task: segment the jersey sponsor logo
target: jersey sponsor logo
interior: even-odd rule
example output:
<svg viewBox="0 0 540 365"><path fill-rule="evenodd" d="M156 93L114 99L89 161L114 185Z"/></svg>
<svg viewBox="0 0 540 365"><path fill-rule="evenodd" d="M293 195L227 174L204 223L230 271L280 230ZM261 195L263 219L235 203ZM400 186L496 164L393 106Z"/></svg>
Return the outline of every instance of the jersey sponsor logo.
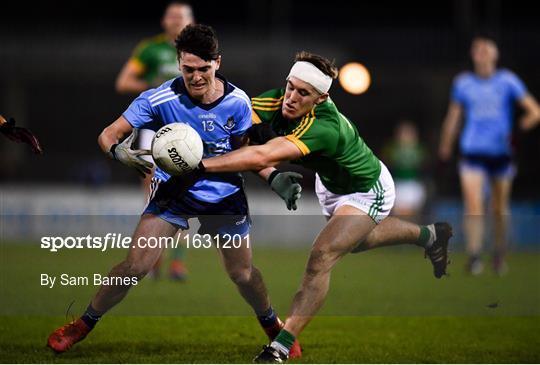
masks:
<svg viewBox="0 0 540 365"><path fill-rule="evenodd" d="M228 118L226 124L225 123L224 128L228 130L232 130L234 128L235 124L234 118L232 116Z"/></svg>
<svg viewBox="0 0 540 365"><path fill-rule="evenodd" d="M169 148L167 151L173 163L183 171L190 171L191 169L189 166L179 154L176 149L176 148L172 147L174 148Z"/></svg>
<svg viewBox="0 0 540 365"><path fill-rule="evenodd" d="M198 117L200 119L217 119L217 115L213 113L208 113L206 114L199 114Z"/></svg>

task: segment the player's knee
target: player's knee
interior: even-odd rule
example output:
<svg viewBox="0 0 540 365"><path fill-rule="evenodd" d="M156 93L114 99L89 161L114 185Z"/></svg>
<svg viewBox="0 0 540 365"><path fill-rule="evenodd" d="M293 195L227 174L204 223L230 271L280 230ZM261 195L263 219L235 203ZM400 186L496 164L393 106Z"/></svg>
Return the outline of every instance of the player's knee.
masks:
<svg viewBox="0 0 540 365"><path fill-rule="evenodd" d="M330 270L333 265L333 253L328 249L314 246L311 252L306 269L306 275L311 276L315 276L323 272Z"/></svg>
<svg viewBox="0 0 540 365"><path fill-rule="evenodd" d="M470 215L480 215L484 213L483 200L477 196L465 196L464 207L465 214Z"/></svg>
<svg viewBox="0 0 540 365"><path fill-rule="evenodd" d="M509 210L507 206L500 204L494 204L492 210L492 212L495 217L499 217L504 216L509 214Z"/></svg>
<svg viewBox="0 0 540 365"><path fill-rule="evenodd" d="M356 243L356 247L355 245L354 249L360 249L360 246L365 246L372 242L377 242L381 241L381 230L377 229L372 229L365 237L365 238L357 242Z"/></svg>
<svg viewBox="0 0 540 365"><path fill-rule="evenodd" d="M243 268L236 268L228 271L228 274L231 280L237 285L244 285L250 282L252 274L252 268L250 267L245 267Z"/></svg>
<svg viewBox="0 0 540 365"><path fill-rule="evenodd" d="M135 262L126 260L120 264L116 267L119 275L126 277L135 277L139 280L143 279L150 271L152 269L152 265L144 262Z"/></svg>
<svg viewBox="0 0 540 365"><path fill-rule="evenodd" d="M466 204L465 209L465 214L468 215L482 215L483 213L483 208L481 204Z"/></svg>

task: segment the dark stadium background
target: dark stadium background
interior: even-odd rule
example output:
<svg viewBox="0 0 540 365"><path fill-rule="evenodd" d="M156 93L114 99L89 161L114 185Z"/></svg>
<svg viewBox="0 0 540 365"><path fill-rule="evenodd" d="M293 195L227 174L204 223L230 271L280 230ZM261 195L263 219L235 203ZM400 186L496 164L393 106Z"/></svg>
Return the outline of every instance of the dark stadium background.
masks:
<svg viewBox="0 0 540 365"><path fill-rule="evenodd" d="M515 133L518 173L514 188L508 258L509 273L500 277L492 271L493 237L486 233L483 255L486 271L474 278L466 273L460 192L455 156L446 166L437 162L436 152L453 76L470 67L469 44L474 32L487 30L498 38L501 55L500 64L518 73L536 99L540 99L540 21L532 2L516 0L366 1L293 1L285 0L191 1L198 22L212 25L217 30L223 55L222 73L253 97L266 89L282 86L296 51L307 50L334 58L339 67L350 61L362 62L371 71L372 83L366 94L349 96L336 81L330 92L341 111L355 122L363 138L378 155L400 118L415 121L430 155L428 205L417 222L448 221L454 225L448 277L436 280L422 248L409 245L345 256L332 273L332 284L324 308L300 336L306 363L540 363L540 168L540 126L527 134ZM0 136L0 363L249 363L267 339L224 271L213 249L187 249L188 282L180 284L163 275L160 280L146 279L106 316L87 339L59 357L44 346L50 331L83 312L98 287L88 286L46 288L39 283L40 274L102 275L125 257L125 250L65 249L53 253L39 246L41 236L103 236L107 233L131 234L146 201L135 172L106 158L97 145L97 134L123 112L134 97L118 95L114 89L115 77L140 39L161 33L159 20L168 1L39 1L13 0L0 5L0 114L14 117L40 137L46 153L42 156L32 155L27 146L12 143ZM313 174L306 172L298 211L288 212L280 199L254 175L246 174L251 217L254 262L264 275L275 309L284 318L302 277L311 243L325 222L313 190ZM162 270L164 274L173 250L166 250ZM191 221L191 234L199 225Z"/></svg>
<svg viewBox="0 0 540 365"><path fill-rule="evenodd" d="M339 66L349 61L359 61L369 68L373 82L367 93L357 96L346 94L336 81L330 93L342 111L355 122L368 145L378 152L399 119L408 118L420 125L422 141L433 151L430 173L440 196L459 196L459 187L454 161L445 166L438 165L435 155L441 124L446 110L452 78L460 71L470 67L468 50L470 38L477 30L488 30L498 37L501 54L500 64L513 70L523 79L534 96L540 98L540 25L528 1L478 1L460 0L425 3L419 1L325 2L276 0L246 1L204 1L192 2L198 22L210 24L218 31L223 55L222 73L253 96L268 88L282 85L296 51L305 49L334 58ZM40 136L46 151L43 157L36 158L24 149L0 141L0 180L9 183L136 183L135 175L126 169L117 168L103 157L96 143L97 134L127 107L132 97L117 95L114 90L115 77L133 48L140 39L160 32L159 20L166 2L91 1L73 2L48 1L44 2L12 2L4 9L0 26L0 114L16 117L21 125L28 126ZM517 199L539 198L540 169L534 159L540 155L540 127L526 135L515 134L516 152L519 169L514 191ZM308 177L306 188L312 186Z"/></svg>

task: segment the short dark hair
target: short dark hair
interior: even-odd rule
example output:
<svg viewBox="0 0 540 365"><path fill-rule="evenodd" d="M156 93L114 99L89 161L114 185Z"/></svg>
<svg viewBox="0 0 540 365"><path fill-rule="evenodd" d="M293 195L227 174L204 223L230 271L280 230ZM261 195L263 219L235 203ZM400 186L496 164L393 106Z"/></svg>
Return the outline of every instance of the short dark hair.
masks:
<svg viewBox="0 0 540 365"><path fill-rule="evenodd" d="M181 52L187 52L195 55L206 61L215 60L220 56L217 36L213 28L203 24L192 24L185 27L178 36L175 41L178 56L180 59Z"/></svg>
<svg viewBox="0 0 540 365"><path fill-rule="evenodd" d="M334 60L331 61L322 56L305 51L300 51L302 52L297 53L295 57L295 62L301 61L305 61L310 63L317 67L321 71L325 74L329 76L333 79L336 79L338 75L338 70L335 64Z"/></svg>
<svg viewBox="0 0 540 365"><path fill-rule="evenodd" d="M187 7L191 9L192 9L192 5L187 1L179 0L173 0L168 2L164 9L166 10L173 6L180 6Z"/></svg>
<svg viewBox="0 0 540 365"><path fill-rule="evenodd" d="M173 0L168 2L166 8L170 7L171 6L186 6L191 7L191 4L187 1L177 0Z"/></svg>
<svg viewBox="0 0 540 365"><path fill-rule="evenodd" d="M482 29L476 31L473 36L471 42L475 40L487 40L492 42L496 44L498 43L498 38L494 32L490 30L486 29Z"/></svg>

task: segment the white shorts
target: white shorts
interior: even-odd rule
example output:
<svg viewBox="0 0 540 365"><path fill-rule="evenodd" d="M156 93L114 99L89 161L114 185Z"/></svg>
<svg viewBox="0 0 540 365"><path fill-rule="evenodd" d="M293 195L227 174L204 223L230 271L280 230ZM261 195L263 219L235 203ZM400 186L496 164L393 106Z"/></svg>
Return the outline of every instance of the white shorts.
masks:
<svg viewBox="0 0 540 365"><path fill-rule="evenodd" d="M327 217L331 217L337 209L344 205L348 205L357 208L368 215L378 224L389 215L394 203L395 197L395 192L394 183L391 175L385 165L381 162L381 172L379 178L371 190L365 193L358 192L345 195L336 194L329 191L322 183L317 173L316 176L315 190L321 206L323 214Z"/></svg>
<svg viewBox="0 0 540 365"><path fill-rule="evenodd" d="M151 146L153 137L154 137L155 133L153 130L147 129L141 129L139 130L138 141L138 148L141 149L146 149L151 150ZM140 157L149 162L154 163L152 156L153 155L144 155Z"/></svg>
<svg viewBox="0 0 540 365"><path fill-rule="evenodd" d="M421 182L413 180L405 180L399 181L399 180L395 182L396 194L395 207L397 210L402 209L418 211L422 208L425 202L426 198L426 190L425 186Z"/></svg>

